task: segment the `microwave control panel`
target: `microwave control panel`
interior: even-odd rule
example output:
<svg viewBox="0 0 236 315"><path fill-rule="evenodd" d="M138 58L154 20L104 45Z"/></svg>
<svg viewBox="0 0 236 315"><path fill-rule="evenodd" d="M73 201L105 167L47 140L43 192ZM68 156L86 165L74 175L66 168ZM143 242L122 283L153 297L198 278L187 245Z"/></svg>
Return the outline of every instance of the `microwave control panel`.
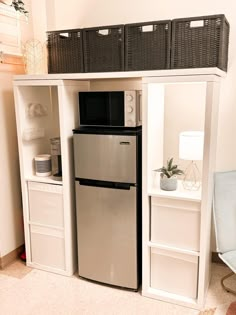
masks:
<svg viewBox="0 0 236 315"><path fill-rule="evenodd" d="M125 91L125 126L129 127L133 127L141 125L141 91Z"/></svg>

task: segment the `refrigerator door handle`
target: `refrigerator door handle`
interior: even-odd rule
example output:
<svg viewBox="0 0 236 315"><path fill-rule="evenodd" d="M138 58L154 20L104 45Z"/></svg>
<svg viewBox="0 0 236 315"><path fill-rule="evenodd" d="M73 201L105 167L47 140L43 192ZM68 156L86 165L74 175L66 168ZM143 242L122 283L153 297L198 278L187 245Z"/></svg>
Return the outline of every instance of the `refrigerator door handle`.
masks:
<svg viewBox="0 0 236 315"><path fill-rule="evenodd" d="M130 190L131 185L132 186L135 186L135 184L126 183L112 182L102 181L94 180L84 179L76 178L76 182L77 181L83 186L89 186L105 188L119 189L126 190Z"/></svg>

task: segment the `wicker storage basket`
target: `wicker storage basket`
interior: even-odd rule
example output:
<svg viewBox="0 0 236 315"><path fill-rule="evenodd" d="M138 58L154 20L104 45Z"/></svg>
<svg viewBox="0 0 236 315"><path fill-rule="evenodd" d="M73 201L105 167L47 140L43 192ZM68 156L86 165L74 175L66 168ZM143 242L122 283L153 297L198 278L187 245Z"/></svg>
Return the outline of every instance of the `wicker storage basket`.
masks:
<svg viewBox="0 0 236 315"><path fill-rule="evenodd" d="M83 40L84 62L84 68L85 72L97 72L120 71L124 70L124 25L113 25L111 26L106 26L90 28L83 29Z"/></svg>
<svg viewBox="0 0 236 315"><path fill-rule="evenodd" d="M83 72L83 61L82 38L82 31L79 29L73 29L71 30L67 30L48 32L48 73L78 73Z"/></svg>
<svg viewBox="0 0 236 315"><path fill-rule="evenodd" d="M142 23L138 23L130 24L125 25L125 70L129 71L136 70L145 70L162 69L166 69L170 68L170 55L171 33L171 23L170 19L165 21L154 21Z"/></svg>
<svg viewBox="0 0 236 315"><path fill-rule="evenodd" d="M213 67L218 67L227 72L228 51L229 35L229 24L224 15L213 15L211 16L207 16L178 19L172 20L172 36L171 59L171 68L190 68Z"/></svg>

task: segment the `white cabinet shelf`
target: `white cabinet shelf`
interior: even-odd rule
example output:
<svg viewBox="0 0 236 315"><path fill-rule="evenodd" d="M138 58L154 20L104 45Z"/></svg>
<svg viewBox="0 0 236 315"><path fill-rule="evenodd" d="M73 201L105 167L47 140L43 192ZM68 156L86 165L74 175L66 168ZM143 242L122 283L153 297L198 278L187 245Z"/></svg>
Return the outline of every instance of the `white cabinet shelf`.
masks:
<svg viewBox="0 0 236 315"><path fill-rule="evenodd" d="M155 298L193 308L200 309L204 306L204 302L210 278L210 255L211 207L212 201L214 160L216 151L217 119L217 114L220 78L219 72L206 73L196 72L191 75L187 71L181 75L178 71L170 77L148 77L143 80L143 175L142 199L143 225L143 271L142 292L144 296ZM186 166L183 161L178 161L178 151L179 133L188 130L204 131L204 150L203 161L199 163L200 167L202 184L201 189L194 191L185 190L180 180L176 191L165 191L160 189L159 182L159 173L152 171L161 168L167 159L174 156L174 161L184 170Z"/></svg>
<svg viewBox="0 0 236 315"><path fill-rule="evenodd" d="M24 225L27 265L33 267L69 276L73 275L77 267L76 232L73 161L72 139L73 135L72 130L78 126L78 114L77 99L79 86L77 82L70 82L68 86L60 80L35 80L25 76L24 80L14 80L14 93L16 113L18 144L19 150L24 220ZM60 137L63 176L61 181L54 180L52 176L44 177L36 175L34 157L40 154L51 154L50 138Z"/></svg>
<svg viewBox="0 0 236 315"><path fill-rule="evenodd" d="M51 184L58 185L62 186L63 184L63 182L58 180L54 180L53 177L54 176L50 176L44 177L42 175L42 177L34 175L30 175L32 176L28 176L24 179L27 181L36 182L46 183Z"/></svg>
<svg viewBox="0 0 236 315"><path fill-rule="evenodd" d="M201 201L201 189L194 191L187 190L183 188L183 185L181 180L178 180L178 183L177 190L173 191L165 191L160 189L159 182L156 182L156 187L151 188L148 190L148 194L149 196L158 197L166 197L174 199L187 200L189 200L199 202Z"/></svg>
<svg viewBox="0 0 236 315"><path fill-rule="evenodd" d="M157 244L159 243L149 241L147 244L148 247L153 248L157 248L166 250L171 251L172 251L185 254L196 256L199 256L199 252L190 250L184 250L186 249L171 246L167 246L162 244Z"/></svg>
<svg viewBox="0 0 236 315"><path fill-rule="evenodd" d="M210 250L211 207L214 160L216 151L217 113L220 80L226 73L217 68L204 68L202 69L191 69L125 72L34 75L23 75L14 77L14 92L16 108L17 127L21 174L27 260L29 266L68 275L72 275L76 268L75 223L72 129L79 127L78 112L78 92L90 90L115 90L142 89L143 140L142 145L142 215L143 268L142 295L195 308L203 307L210 277L210 266L209 262ZM183 130L178 127L182 124L182 118L188 121L180 128L189 129L204 130L204 157L201 165L202 173L202 191L185 191L180 181L176 191L169 192L161 190L153 171L162 166L164 161L176 152L177 142L176 134ZM63 226L59 229L29 220L29 193L27 185L29 181L50 185L60 185L63 189ZM63 179L61 183L50 178L36 178L33 162L35 155L50 151L49 139L59 135L61 139L62 165ZM178 283L177 272L188 279L186 286L176 288L170 277L170 293L167 288L160 289L165 282L165 278L160 278L159 268L162 268L162 275L168 276L169 270ZM46 104L48 116L30 119L26 114L31 103ZM38 139L24 140L22 135L26 132L26 138L33 135L27 132L32 128L42 132L41 128L45 128ZM160 228L160 222L166 225L166 230L172 230L173 234L164 233ZM51 254L44 260L44 243L48 243L47 249ZM189 242L183 243L183 235L187 239L188 233L192 233ZM182 230L181 235L174 241L178 229ZM53 255L53 248L57 248L58 256ZM188 120L191 115L195 116L193 120ZM176 229L170 226L176 223ZM176 261L179 265L177 271Z"/></svg>
<svg viewBox="0 0 236 315"><path fill-rule="evenodd" d="M171 293L161 290L155 289L150 287L147 291L147 296L152 298L161 300L166 302L173 303L174 300L176 304L178 304L187 306L191 306L191 308L198 308L198 306L197 299L189 298L188 298L184 296Z"/></svg>
<svg viewBox="0 0 236 315"><path fill-rule="evenodd" d="M156 81L156 78L161 78L161 81L165 77L182 76L205 76L205 75L209 76L213 75L214 76L225 77L226 73L218 68L212 67L214 68L203 68L181 69L161 70L139 71L112 72L83 73L63 74L32 75L18 75L14 77L14 81L31 80L81 80L114 79L137 78L151 78L153 77ZM189 77L189 82L192 79Z"/></svg>

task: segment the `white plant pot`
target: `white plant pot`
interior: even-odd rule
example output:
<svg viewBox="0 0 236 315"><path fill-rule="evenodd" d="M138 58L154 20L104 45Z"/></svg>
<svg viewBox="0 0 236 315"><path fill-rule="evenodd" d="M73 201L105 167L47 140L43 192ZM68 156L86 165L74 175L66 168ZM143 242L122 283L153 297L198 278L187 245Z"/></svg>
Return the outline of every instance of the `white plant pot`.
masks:
<svg viewBox="0 0 236 315"><path fill-rule="evenodd" d="M173 191L177 189L177 177L170 177L172 178L162 177L164 178L160 178L160 188L163 190L169 191Z"/></svg>

